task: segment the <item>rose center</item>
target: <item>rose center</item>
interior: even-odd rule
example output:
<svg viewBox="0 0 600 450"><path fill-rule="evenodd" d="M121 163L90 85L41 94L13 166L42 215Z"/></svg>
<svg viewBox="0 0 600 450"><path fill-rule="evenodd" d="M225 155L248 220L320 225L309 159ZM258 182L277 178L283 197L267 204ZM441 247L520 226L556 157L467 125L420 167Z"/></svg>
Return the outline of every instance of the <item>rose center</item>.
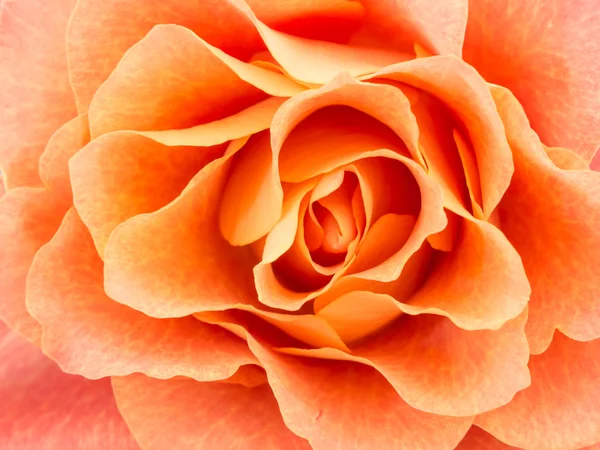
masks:
<svg viewBox="0 0 600 450"><path fill-rule="evenodd" d="M314 262L324 266L336 265L344 260L350 243L357 237L357 226L352 204L352 198L359 184L354 174L345 172L343 176L343 180L340 186L332 192L320 198L312 200L305 216L305 234L306 242Z"/></svg>

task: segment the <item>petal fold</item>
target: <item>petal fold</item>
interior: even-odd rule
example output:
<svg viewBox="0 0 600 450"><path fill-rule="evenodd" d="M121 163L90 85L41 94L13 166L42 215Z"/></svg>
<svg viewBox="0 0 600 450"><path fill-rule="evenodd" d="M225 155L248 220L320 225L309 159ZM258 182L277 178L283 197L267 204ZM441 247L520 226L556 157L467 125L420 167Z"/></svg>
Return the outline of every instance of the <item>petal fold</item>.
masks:
<svg viewBox="0 0 600 450"><path fill-rule="evenodd" d="M154 317L181 317L205 310L218 310L241 303L250 304L256 296L252 274L252 267L257 261L249 247L233 247L222 237L218 227L219 206L224 188L231 166L231 156L242 147L246 138L232 142L225 156L208 164L190 182L179 197L161 209L152 213L134 216L121 224L112 233L105 249L105 288L108 295L115 300Z"/></svg>
<svg viewBox="0 0 600 450"><path fill-rule="evenodd" d="M90 130L93 137L117 130L134 130L147 131L189 127L223 118L239 111L264 98L266 94L242 79L222 61L189 29L175 25L161 25L156 27L126 53L110 76L97 90L89 107ZM252 66L256 70L275 76L272 72Z"/></svg>
<svg viewBox="0 0 600 450"><path fill-rule="evenodd" d="M355 363L340 361L326 361L280 354L267 348L250 336L248 340L250 347L265 369L285 423L294 433L307 439L314 450L328 450L334 448L350 448L358 450L405 448L420 450L436 449L453 450L469 428L473 419L437 416L419 411L407 405L384 379L371 368Z"/></svg>
<svg viewBox="0 0 600 450"><path fill-rule="evenodd" d="M514 168L511 152L504 133L504 128L485 80L471 67L458 58L447 56L435 56L427 58L421 58L383 68L372 77L399 81L427 92L438 98L449 107L464 124L474 150L480 177L483 211L486 217L490 216L509 186Z"/></svg>

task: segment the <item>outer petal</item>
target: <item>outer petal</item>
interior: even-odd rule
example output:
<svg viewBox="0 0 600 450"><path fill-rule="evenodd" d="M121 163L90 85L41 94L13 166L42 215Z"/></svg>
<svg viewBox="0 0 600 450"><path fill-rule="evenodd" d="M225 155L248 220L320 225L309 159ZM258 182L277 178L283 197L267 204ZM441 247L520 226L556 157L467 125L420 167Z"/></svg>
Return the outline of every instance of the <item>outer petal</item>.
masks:
<svg viewBox="0 0 600 450"><path fill-rule="evenodd" d="M385 0L359 0L364 4L371 27L370 31L374 32L381 38L385 38L388 45L405 46L416 42L429 49L436 54L452 54L460 56L467 22L468 8L468 0L450 0L446 1L426 0L408 1L410 2Z"/></svg>
<svg viewBox="0 0 600 450"><path fill-rule="evenodd" d="M574 341L557 332L550 347L543 355L532 356L529 365L533 382L529 388L517 394L510 404L477 417L477 424L504 442L520 447L544 450L556 450L575 449L600 442L600 387L598 383L600 376L600 340L585 342Z"/></svg>
<svg viewBox="0 0 600 450"><path fill-rule="evenodd" d="M43 327L42 349L67 372L81 374L89 378L97 378L109 375L125 375L134 372L141 372L160 378L184 375L200 380L224 379L233 375L240 366L255 362L245 342L218 327L202 323L190 317L164 320L152 318L113 301L106 296L103 289L102 264L87 230L72 208L53 239L39 251L31 268L27 283L27 307Z"/></svg>
<svg viewBox="0 0 600 450"><path fill-rule="evenodd" d="M555 329L559 329L571 338L584 341L600 337L600 251L600 173L582 170L559 170L548 158L535 134L529 127L523 110L509 91L495 87L492 91L505 124L508 138L514 154L515 172L511 185L500 206L501 227L522 258L532 290L529 319L526 329L532 353L538 354L544 351L550 343Z"/></svg>
<svg viewBox="0 0 600 450"><path fill-rule="evenodd" d="M76 0L52 0L46 1L26 0L14 2L2 2L0 9L0 27L1 33L0 56L0 120L2 124L2 136L0 140L0 166L5 176L8 189L20 186L41 186L38 170L38 160L49 138L62 124L76 115L74 102L68 79L64 35L70 13Z"/></svg>
<svg viewBox="0 0 600 450"><path fill-rule="evenodd" d="M467 434L455 450L518 450L517 447L510 446L498 440L488 433L476 426L472 426Z"/></svg>
<svg viewBox="0 0 600 450"><path fill-rule="evenodd" d="M108 379L91 381L79 376L65 374L50 360L37 349L0 322L0 396L2 403L0 414L0 448L8 450L50 450L54 449L125 450L139 449L117 410Z"/></svg>
<svg viewBox="0 0 600 450"><path fill-rule="evenodd" d="M126 51L142 38L157 24L179 24L199 33L201 37L210 43L237 56L248 56L252 50L260 48L258 35L250 22L226 1L218 0L151 2L144 0L108 0L104 1L92 0L80 0L74 10L67 32L67 47L71 82L77 99L77 105L80 112L86 112L93 97L98 88L108 77Z"/></svg>
<svg viewBox="0 0 600 450"><path fill-rule="evenodd" d="M546 145L573 148L589 162L600 144L600 60L596 57L600 51L600 13L597 0L554 1L534 0L510 3L493 0L470 0L469 5L469 18L465 42L464 59L471 64L489 81L509 88L523 105L534 127Z"/></svg>
<svg viewBox="0 0 600 450"><path fill-rule="evenodd" d="M132 432L144 449L155 450L181 449L208 450L310 450L308 443L288 430L282 420L271 390L267 385L252 387L227 383L200 383L182 377L166 380L158 380L137 374L121 378L113 378L113 387L119 408Z"/></svg>
<svg viewBox="0 0 600 450"><path fill-rule="evenodd" d="M353 363L337 361L327 361L283 355L268 349L249 336L249 345L263 365L287 426L298 435L306 438L314 450L332 450L353 449L360 450L406 448L417 450L439 449L446 450L454 449L469 428L473 419L437 416L419 411L407 405L393 390L386 381L371 368Z"/></svg>
<svg viewBox="0 0 600 450"><path fill-rule="evenodd" d="M2 297L0 304L0 318L31 341L38 342L41 330L38 323L31 317L25 306L25 283L33 258L40 247L51 239L57 229L68 206L59 201L46 190L41 188L18 188L3 196L0 203L0 290Z"/></svg>

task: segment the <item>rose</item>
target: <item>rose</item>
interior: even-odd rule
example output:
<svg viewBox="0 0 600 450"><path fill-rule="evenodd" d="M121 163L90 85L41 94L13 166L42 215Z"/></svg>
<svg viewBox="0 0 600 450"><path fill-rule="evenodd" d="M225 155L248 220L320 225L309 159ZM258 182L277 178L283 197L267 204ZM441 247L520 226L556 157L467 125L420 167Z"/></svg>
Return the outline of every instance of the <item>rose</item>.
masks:
<svg viewBox="0 0 600 450"><path fill-rule="evenodd" d="M2 167L8 190L1 203L3 321L38 345L67 372L95 379L111 376L118 407L142 448L373 448L503 448L499 440L522 448L576 448L597 443L597 313L598 175L586 169L597 146L597 78L592 1L565 12L556 5L534 2L511 8L501 2L472 2L463 46L467 10L465 3L309 2L291 7L269 1L239 2L101 2L85 0L71 12L72 2L21 2L4 4L3 125ZM61 372L12 335L6 334L8 416L3 437L10 446L135 446L118 416L106 380L92 382ZM41 405L12 387L23 373L30 374L25 388L46 400Z"/></svg>

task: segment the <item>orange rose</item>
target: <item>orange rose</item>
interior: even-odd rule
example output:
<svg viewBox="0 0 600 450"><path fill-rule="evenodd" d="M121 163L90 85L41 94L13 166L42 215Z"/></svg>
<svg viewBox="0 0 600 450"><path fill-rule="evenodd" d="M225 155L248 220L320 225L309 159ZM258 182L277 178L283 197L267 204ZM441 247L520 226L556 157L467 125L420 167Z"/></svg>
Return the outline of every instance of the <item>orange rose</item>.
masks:
<svg viewBox="0 0 600 450"><path fill-rule="evenodd" d="M468 0L441 1L335 0L162 0L9 0L0 3L2 24L0 160L6 191L0 202L0 318L9 326L2 328L0 447L18 449L391 449L504 449L567 450L600 447L600 174L589 169L600 140L600 25L596 2Z"/></svg>

